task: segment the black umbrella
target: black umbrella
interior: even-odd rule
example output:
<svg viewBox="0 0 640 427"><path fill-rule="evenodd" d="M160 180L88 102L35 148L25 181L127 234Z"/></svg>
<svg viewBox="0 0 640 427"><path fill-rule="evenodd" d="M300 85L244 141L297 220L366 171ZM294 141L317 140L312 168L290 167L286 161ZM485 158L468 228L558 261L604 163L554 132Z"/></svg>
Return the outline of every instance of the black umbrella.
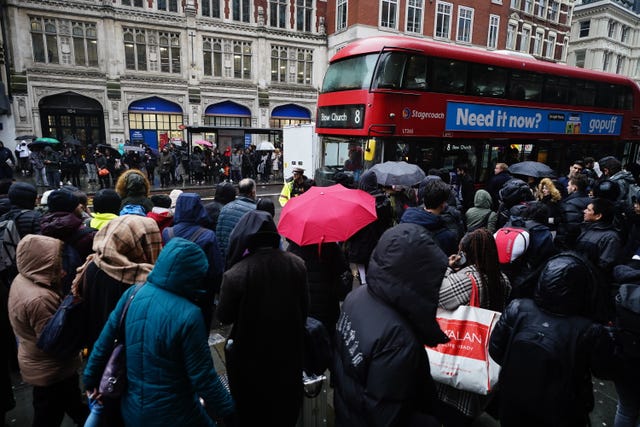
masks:
<svg viewBox="0 0 640 427"><path fill-rule="evenodd" d="M555 171L553 170L547 165L543 163L535 161L525 161L517 163L510 165L508 171L513 174L518 175L537 178L551 177L555 177Z"/></svg>
<svg viewBox="0 0 640 427"><path fill-rule="evenodd" d="M22 136L18 136L14 139L17 141L18 140L34 140L38 137L34 135L20 135Z"/></svg>
<svg viewBox="0 0 640 427"><path fill-rule="evenodd" d="M54 148L58 146L58 144L53 144L49 142L43 141L35 141L28 143L27 146L31 151L40 151L42 150L46 147L50 147Z"/></svg>
<svg viewBox="0 0 640 427"><path fill-rule="evenodd" d="M425 178L425 173L419 166L402 161L388 161L386 162L374 165L370 170L375 173L378 184L385 186L399 185L410 186L417 184Z"/></svg>
<svg viewBox="0 0 640 427"><path fill-rule="evenodd" d="M97 149L102 152L110 151L110 154L114 156L115 157L121 157L121 155L117 148L115 148L105 144L97 144Z"/></svg>
<svg viewBox="0 0 640 427"><path fill-rule="evenodd" d="M76 138L71 136L66 136L63 141L65 144L77 146L81 146L82 144L82 142Z"/></svg>

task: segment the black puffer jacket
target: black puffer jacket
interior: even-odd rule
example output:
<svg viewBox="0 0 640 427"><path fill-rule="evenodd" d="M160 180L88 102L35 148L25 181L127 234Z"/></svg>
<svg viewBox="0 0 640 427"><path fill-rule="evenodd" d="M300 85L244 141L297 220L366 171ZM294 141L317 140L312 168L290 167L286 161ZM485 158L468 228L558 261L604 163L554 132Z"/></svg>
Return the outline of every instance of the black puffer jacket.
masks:
<svg viewBox="0 0 640 427"><path fill-rule="evenodd" d="M552 425L556 426L581 425L594 406L591 378L591 373L603 377L610 368L606 356L611 353L607 330L601 325L592 321L596 284L589 264L576 253L564 253L550 259L542 270L535 293L534 299L514 299L507 307L497 323L490 340L490 356L503 367L500 379L502 390L500 416L503 427ZM562 348L564 352L559 358L566 356L573 360L566 360L566 366L573 366L572 392L562 396L566 404L561 412L551 414L541 408L540 403L546 400L545 394L548 390L537 390L535 385L513 378L506 378L507 375L531 379L535 383L535 362L509 358L512 338L520 330L547 330L550 337L563 344ZM534 375L524 375L526 370L533 370ZM532 401L532 396L538 396L539 401Z"/></svg>
<svg viewBox="0 0 640 427"><path fill-rule="evenodd" d="M609 273L620 259L622 252L622 243L619 235L611 224L600 221L582 224L582 232L577 239L575 249L580 252L586 254L591 262L601 268L604 272Z"/></svg>
<svg viewBox="0 0 640 427"><path fill-rule="evenodd" d="M559 249L573 249L575 242L581 231L580 227L583 221L584 216L583 212L592 199L586 193L578 192L573 192L560 203L560 222L557 226L557 233L554 242Z"/></svg>
<svg viewBox="0 0 640 427"><path fill-rule="evenodd" d="M437 399L424 345L434 345L448 341L435 320L439 290L447 264L447 258L426 229L419 225L406 223L385 231L372 255L368 275L368 285L360 287L349 294L344 302L336 333L336 348L334 352L334 398L337 426L399 426L411 424L429 426L431 406Z"/></svg>

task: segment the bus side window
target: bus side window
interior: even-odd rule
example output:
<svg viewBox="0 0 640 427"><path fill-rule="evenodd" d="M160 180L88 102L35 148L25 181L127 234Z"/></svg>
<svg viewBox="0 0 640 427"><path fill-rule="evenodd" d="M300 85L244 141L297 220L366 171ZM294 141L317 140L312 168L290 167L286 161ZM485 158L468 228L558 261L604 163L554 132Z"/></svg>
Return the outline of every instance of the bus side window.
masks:
<svg viewBox="0 0 640 427"><path fill-rule="evenodd" d="M424 90L428 88L427 79L427 61L425 56L413 56L408 59L402 87L408 89L413 89Z"/></svg>
<svg viewBox="0 0 640 427"><path fill-rule="evenodd" d="M482 64L473 64L471 70L470 76L471 80L471 94L480 96L495 97L504 97L507 77L507 71L504 69Z"/></svg>
<svg viewBox="0 0 640 427"><path fill-rule="evenodd" d="M399 88L403 70L406 58L406 54L396 53L390 53L383 59L379 65L376 80L376 88Z"/></svg>
<svg viewBox="0 0 640 427"><path fill-rule="evenodd" d="M465 93L467 76L467 63L460 61L436 58L433 61L434 75L433 86L435 91L446 93L456 93L460 94Z"/></svg>

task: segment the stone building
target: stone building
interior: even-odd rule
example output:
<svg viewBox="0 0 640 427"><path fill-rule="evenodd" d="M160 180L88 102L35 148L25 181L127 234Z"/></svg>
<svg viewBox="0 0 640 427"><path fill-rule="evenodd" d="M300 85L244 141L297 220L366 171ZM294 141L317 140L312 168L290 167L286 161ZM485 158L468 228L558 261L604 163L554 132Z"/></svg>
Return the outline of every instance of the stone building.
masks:
<svg viewBox="0 0 640 427"><path fill-rule="evenodd" d="M168 140L186 140L189 127L208 127L200 134L191 136L216 142L220 148L230 145L246 145L264 140L279 142L281 126L314 120L316 97L327 63L325 25L326 1L320 0L0 0L4 41L2 76L10 104L10 114L0 116L0 140L9 141L20 135L52 136L60 139L75 138L83 144L143 142L154 148Z"/></svg>
<svg viewBox="0 0 640 427"><path fill-rule="evenodd" d="M638 48L640 41L640 2L602 0L598 1L583 1L575 7L567 63L580 67L619 74L628 76L640 82L640 52Z"/></svg>

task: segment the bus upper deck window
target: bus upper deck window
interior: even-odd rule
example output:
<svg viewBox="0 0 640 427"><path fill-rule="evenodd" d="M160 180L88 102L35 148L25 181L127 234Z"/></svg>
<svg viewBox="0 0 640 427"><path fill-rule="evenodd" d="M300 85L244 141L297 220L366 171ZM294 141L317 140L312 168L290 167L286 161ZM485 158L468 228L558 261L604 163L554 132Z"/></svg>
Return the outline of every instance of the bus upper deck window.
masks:
<svg viewBox="0 0 640 427"><path fill-rule="evenodd" d="M377 74L375 79L377 88L399 88L407 55L400 53L389 53L382 58L378 67Z"/></svg>
<svg viewBox="0 0 640 427"><path fill-rule="evenodd" d="M466 62L447 59L435 58L433 60L433 85L434 91L446 93L465 93L467 76L467 64Z"/></svg>
<svg viewBox="0 0 640 427"><path fill-rule="evenodd" d="M408 59L402 87L407 89L424 90L428 88L427 77L427 60L425 56L414 55Z"/></svg>

